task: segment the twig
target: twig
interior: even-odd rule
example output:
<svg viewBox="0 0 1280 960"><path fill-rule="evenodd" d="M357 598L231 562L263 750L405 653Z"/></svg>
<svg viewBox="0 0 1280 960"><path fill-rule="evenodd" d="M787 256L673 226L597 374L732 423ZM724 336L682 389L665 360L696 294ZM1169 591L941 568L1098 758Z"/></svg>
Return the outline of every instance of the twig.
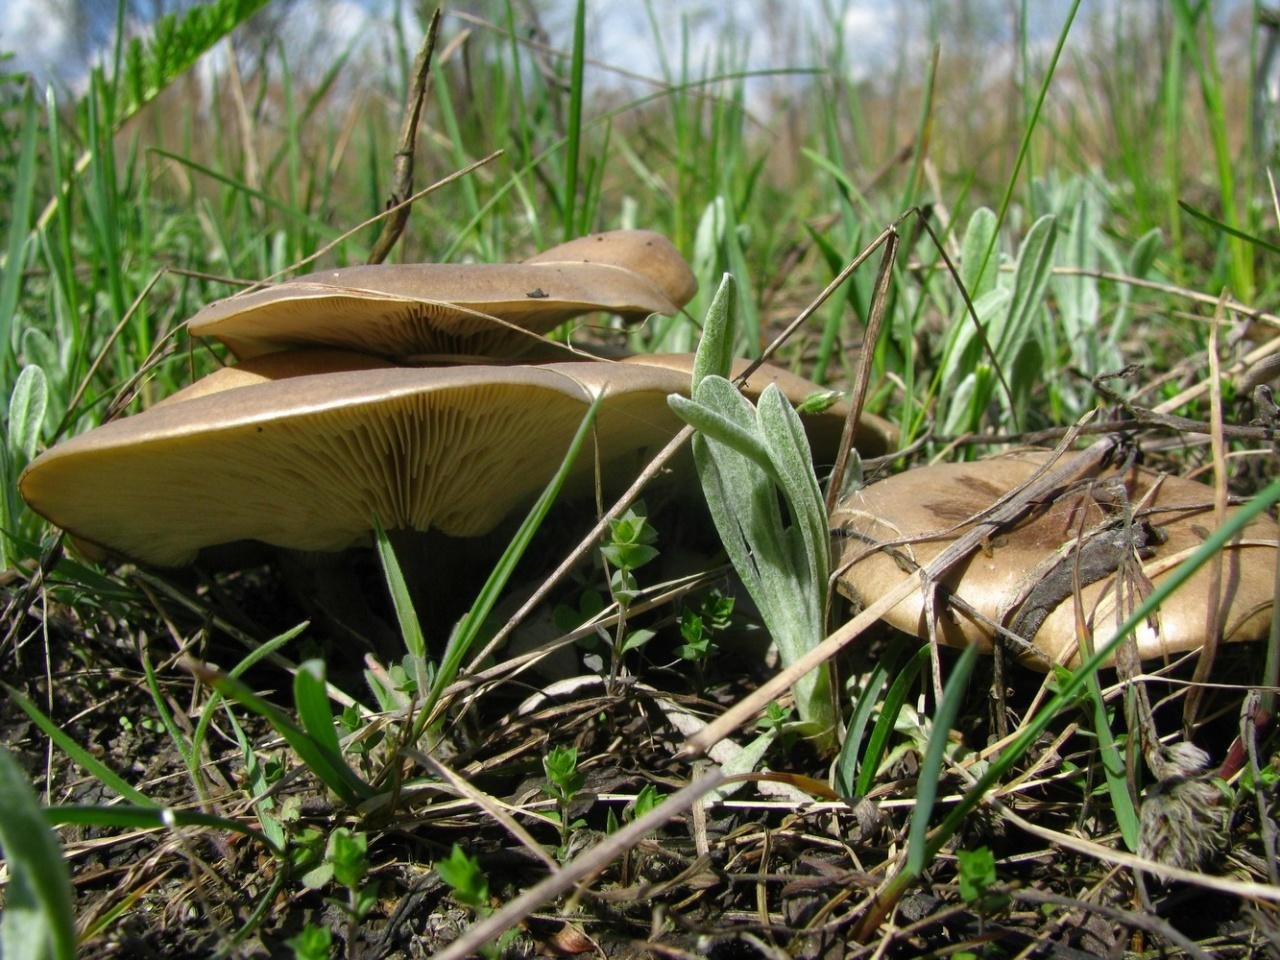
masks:
<svg viewBox="0 0 1280 960"><path fill-rule="evenodd" d="M1203 960L1211 960L1211 956L1164 919L1153 914L1142 914L1105 904L1086 901L1029 888L1023 889L1000 888L1000 892L1005 893L1015 900L1038 905L1055 905L1097 914L1126 926L1159 936L1186 951L1188 955Z"/></svg>
<svg viewBox="0 0 1280 960"><path fill-rule="evenodd" d="M1191 738L1205 691L1198 684L1209 679L1217 654L1219 643L1226 628L1222 591L1224 552L1220 550L1210 559L1204 642L1192 676L1193 683L1184 702L1183 719L1184 733ZM1225 312L1226 293L1224 289L1210 333L1208 349L1211 432L1211 445L1215 487L1214 527L1221 527L1226 519L1228 495L1228 480L1222 422L1221 372L1218 351L1219 326Z"/></svg>
<svg viewBox="0 0 1280 960"><path fill-rule="evenodd" d="M392 214L386 218L367 261L372 264L382 263L400 238L410 213L410 204L400 202L413 194L415 148L423 104L442 12L437 8L433 14L426 36L414 62L412 83L406 99L406 108L394 162L393 186L388 205L393 208Z"/></svg>
<svg viewBox="0 0 1280 960"><path fill-rule="evenodd" d="M500 909L472 926L455 941L436 955L437 960L462 960L499 936L542 906L601 870L645 836L691 808L696 801L722 783L724 775L717 770L713 770L668 798L659 805L592 847L559 870L517 896Z"/></svg>
<svg viewBox="0 0 1280 960"><path fill-rule="evenodd" d="M972 433L953 437L933 436L934 441L951 446L995 445L1016 444L1034 446L1057 440L1070 433L1082 436L1115 433L1131 433L1147 430L1164 430L1182 435L1189 433L1207 435L1211 434L1211 425L1206 421L1198 421L1153 414L1144 410L1149 416L1098 421L1079 427L1054 427L1030 432L994 434ZM1276 430L1264 427L1222 424L1223 436L1230 439L1250 440L1266 442L1276 439ZM887 459L897 459L905 454L900 451ZM1130 408L1136 415L1139 408Z"/></svg>
<svg viewBox="0 0 1280 960"><path fill-rule="evenodd" d="M871 310L864 336L850 398L850 403L839 446L837 457L829 478L825 504L828 517L833 513L843 486L848 457L862 412L873 365L875 348L879 338L888 299L888 284L896 258L899 242L897 231L893 230L886 239L884 251L873 289Z"/></svg>
<svg viewBox="0 0 1280 960"><path fill-rule="evenodd" d="M1164 881L1182 882L1218 892L1244 898L1280 903L1280 887L1253 882L1243 881L1159 863L1136 855L1116 850L1098 843L1047 828L1026 819L996 801L989 799L1001 816L1025 832L1060 847L1103 861L1149 873Z"/></svg>
<svg viewBox="0 0 1280 960"><path fill-rule="evenodd" d="M504 805L495 798L479 790L466 779L434 757L412 748L406 748L403 753L429 770L442 780L446 781L459 795L475 804L503 827L526 849L554 873L559 865L513 816L504 809Z"/></svg>
<svg viewBox="0 0 1280 960"><path fill-rule="evenodd" d="M1178 296L1211 306L1216 306L1219 301L1218 297L1195 290L1126 275L1091 269L1072 267L1054 267L1052 272L1056 275L1071 276L1084 276L1151 290ZM1228 296L1225 300L1225 308L1233 313L1280 328L1280 317L1243 303Z"/></svg>

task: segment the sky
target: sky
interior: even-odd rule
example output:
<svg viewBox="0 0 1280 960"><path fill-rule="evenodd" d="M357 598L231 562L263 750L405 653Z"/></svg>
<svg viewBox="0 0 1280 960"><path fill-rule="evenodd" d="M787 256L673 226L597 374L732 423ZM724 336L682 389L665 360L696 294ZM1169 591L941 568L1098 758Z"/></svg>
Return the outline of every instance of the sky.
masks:
<svg viewBox="0 0 1280 960"><path fill-rule="evenodd" d="M818 25L826 20L821 11L824 6L840 11L850 40L856 43L869 66L896 51L905 9L918 18L931 5L923 0L898 3L883 0L754 0L728 5L700 0L653 0L668 51L679 51L681 27L687 24L694 63L728 31L737 31L754 67L795 63L796 53L778 48L805 24ZM106 49L114 26L116 0L0 0L0 48L17 54L9 66L34 75L39 83L56 82L77 89L87 72L86 54ZM641 73L658 74L660 63L645 5L634 0L588 0L588 37L592 55ZM388 34L395 6L392 0L294 0L288 43L310 48L327 37L338 47L356 33L374 42ZM544 11L543 24L556 45L568 48L571 39L573 0L542 0L536 6ZM139 6L172 8L189 0L145 0ZM1067 0L1038 0L1032 7L1065 9ZM458 4L479 11L502 9L502 3ZM778 30L778 11L795 15L783 30ZM446 27L462 28L462 18L446 18Z"/></svg>
<svg viewBox="0 0 1280 960"><path fill-rule="evenodd" d="M833 19L843 24L854 67L865 76L906 54L915 62L932 46L930 15L941 9L969 10L973 31L990 36L994 56L1008 55L1009 0L855 0L744 0L728 4L706 0L650 0L668 55L678 56L685 31L695 74L701 70L703 59L729 35L739 38L732 47L743 52L743 65L754 69L802 65L815 47L814 37L829 41ZM78 93L83 87L91 60L108 52L114 29L116 0L0 0L0 50L16 53L8 68L31 73L40 85L51 83ZM355 37L363 42L368 56L382 56L391 40L396 8L413 9L413 0L288 0L291 12L282 28L287 49L311 51L319 62L329 61ZM588 55L648 76L660 76L662 66L646 4L630 0L588 0ZM1071 0L1032 0L1028 4L1032 45L1052 45ZM542 14L542 25L554 47L571 47L574 0L530 0ZM1164 0L1085 0L1076 24L1127 3L1134 10L1151 9ZM469 9L499 20L504 3L457 0L451 9ZM149 10L188 7L193 0L134 0L131 8ZM446 12L445 39L468 26L462 15ZM1215 0L1214 10L1223 19L1246 0ZM404 17L411 48L415 47L421 31L414 17ZM130 29L144 31L147 24L133 19ZM217 55L204 69L216 69Z"/></svg>

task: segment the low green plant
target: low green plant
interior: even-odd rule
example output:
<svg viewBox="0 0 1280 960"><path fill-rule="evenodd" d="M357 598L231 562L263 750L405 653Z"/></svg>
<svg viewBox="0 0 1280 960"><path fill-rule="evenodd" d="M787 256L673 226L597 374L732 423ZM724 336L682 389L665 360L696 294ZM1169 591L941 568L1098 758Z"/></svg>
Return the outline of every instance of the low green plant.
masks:
<svg viewBox="0 0 1280 960"><path fill-rule="evenodd" d="M543 766L546 779L543 789L556 803L556 811L554 815L559 827L561 845L557 852L561 859L566 858L573 831L586 826L585 820L571 820L571 806L585 785L585 776L578 766L578 753L576 747L556 746L543 759Z"/></svg>
<svg viewBox="0 0 1280 960"><path fill-rule="evenodd" d="M676 651L681 659L692 662L700 673L718 648L714 641L714 636L727 630L730 625L735 603L734 598L714 589L702 599L697 609L686 607L682 611L679 624L680 634L684 642Z"/></svg>
<svg viewBox="0 0 1280 960"><path fill-rule="evenodd" d="M962 243L959 270L971 298L981 331L967 315L967 306L962 304L952 326L938 373L939 396L946 399L943 428L949 434L978 430L986 420L989 407L998 395L1004 414L1016 424L1024 423L1033 388L1041 382L1046 357L1045 348L1035 334L1047 326L1042 320L1057 231L1056 220L1051 214L1040 218L1032 226L1021 244L1011 276L997 276L995 260L982 258L994 243L998 220L990 210L978 209L971 218Z"/></svg>
<svg viewBox="0 0 1280 960"><path fill-rule="evenodd" d="M467 854L458 843L454 843L449 857L436 863L435 868L441 879L450 889L452 896L460 903L482 913L488 912L490 908L488 880L476 859Z"/></svg>
<svg viewBox="0 0 1280 960"><path fill-rule="evenodd" d="M488 880L478 861L463 850L459 844L454 843L449 857L436 862L435 868L442 881L448 886L454 899L473 910L479 918L487 917L492 911ZM499 936L496 942L482 949L482 953L487 959L501 956L504 950L517 936L517 930L511 929Z"/></svg>
<svg viewBox="0 0 1280 960"><path fill-rule="evenodd" d="M654 637L655 631L647 629L630 629L627 622L627 613L640 589L634 572L656 559L660 552L655 545L658 538L657 530L648 522L646 507L642 502L637 502L615 519L610 521L608 533L600 548L600 556L611 571L609 577L609 591L621 612L610 648L610 678L616 678L619 674L626 653L642 648Z"/></svg>
<svg viewBox="0 0 1280 960"><path fill-rule="evenodd" d="M628 823L642 816L660 804L667 796L650 783L645 785L623 809L621 823L612 805L607 811L605 833L610 834L615 833L622 823Z"/></svg>
<svg viewBox="0 0 1280 960"><path fill-rule="evenodd" d="M881 766L900 715L906 704L907 698L923 668L929 661L930 649L928 644L920 646L911 658L902 663L907 641L904 636L893 643L879 659L853 697L854 705L834 773L834 784L838 794L848 801L868 794ZM891 676L892 681L882 701L879 696ZM865 733L870 724L871 733Z"/></svg>
<svg viewBox="0 0 1280 960"><path fill-rule="evenodd" d="M337 909L347 918L348 942L353 942L356 929L369 913L377 900L377 882L367 882L369 867L367 851L368 843L367 834L339 826L329 834L321 861L302 875L301 882L306 888L319 891L334 883L343 890L343 896L326 898Z"/></svg>
<svg viewBox="0 0 1280 960"><path fill-rule="evenodd" d="M668 400L675 413L698 430L692 441L695 465L714 524L732 564L755 603L785 666L794 662L825 637L826 599L830 552L825 509L803 426L782 392L770 384L754 407L727 379L732 354L735 281L726 274L707 313L694 367L691 398L672 396ZM826 665L801 678L794 690L799 716L817 747L825 751L834 748L838 717L830 671Z"/></svg>
<svg viewBox="0 0 1280 960"><path fill-rule="evenodd" d="M994 889L998 882L994 853L984 846L972 851L960 850L956 852L959 892L964 901L985 917L1004 909L1009 903L1009 895Z"/></svg>
<svg viewBox="0 0 1280 960"><path fill-rule="evenodd" d="M325 669L322 661L310 660L299 666L294 675L294 703L301 725L297 724L276 706L255 693L244 683L229 675L197 666L197 673L218 693L265 719L286 742L301 761L343 802L352 805L373 795L374 787L360 776L346 761L338 737L325 680Z"/></svg>
<svg viewBox="0 0 1280 960"><path fill-rule="evenodd" d="M299 933L284 942L292 951L294 960L330 960L332 954L333 936L328 927L308 922Z"/></svg>

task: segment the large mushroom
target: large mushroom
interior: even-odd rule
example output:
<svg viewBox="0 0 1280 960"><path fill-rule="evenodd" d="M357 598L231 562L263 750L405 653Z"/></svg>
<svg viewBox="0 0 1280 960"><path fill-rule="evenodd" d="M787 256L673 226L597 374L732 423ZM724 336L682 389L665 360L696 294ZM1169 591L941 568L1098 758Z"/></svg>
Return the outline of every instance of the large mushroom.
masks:
<svg viewBox="0 0 1280 960"><path fill-rule="evenodd" d="M20 477L20 491L32 508L83 542L147 563L170 566L189 562L202 548L247 539L302 550L340 550L364 538L375 516L387 527L469 536L483 535L539 490L554 472L591 400L603 393L593 448L609 475L627 479L681 426L669 409L666 396L689 391L688 358L670 357L659 363L589 361L538 365L480 365L436 368L396 366L384 359L337 349L275 352L220 369L137 415L110 423L47 450ZM764 368L746 387L753 396L770 382L783 381L800 400L818 388L784 371ZM806 426L820 434L834 434L845 414L839 407L806 417ZM875 424L864 437L871 452L883 453L888 435ZM592 475L596 456L584 454L577 463L577 483L582 486Z"/></svg>
<svg viewBox="0 0 1280 960"><path fill-rule="evenodd" d="M250 381L254 372L230 368L215 375L231 388L169 400L142 413L103 425L46 451L23 472L19 489L32 508L78 538L140 561L165 566L186 564L204 547L247 539L304 550L340 550L364 538L376 516L388 529L438 530L457 537L484 534L542 487L559 464L592 399L604 394L595 432L601 464L629 472L681 426L667 408L666 396L687 387L687 380L674 371L591 362L535 366L475 366L436 368L370 367ZM586 450L576 465L580 481L591 476L595 456Z"/></svg>
<svg viewBox="0 0 1280 960"><path fill-rule="evenodd" d="M190 334L218 338L242 359L277 350L320 345L397 358L458 356L520 357L539 344L539 336L565 320L587 312L604 311L639 319L654 313L675 314L692 297L697 285L685 261L667 239L651 231L631 230L589 235L548 250L522 263L369 265L322 271L208 304L187 323Z"/></svg>
<svg viewBox="0 0 1280 960"><path fill-rule="evenodd" d="M1043 669L1054 663L1078 664L1075 593L1078 587L1087 627L1102 633L1115 626L1116 580L1127 568L1156 583L1202 542L1214 525L1213 490L1202 484L1131 465L1122 471L1110 470L1067 491L992 538L990 544L953 568L940 582L945 591L972 609L969 613L941 597L935 607L938 640L953 646L991 645L998 626L1030 642L1016 650L1025 662ZM842 546L841 593L869 604L934 558L1004 496L1024 484L1051 455L1034 450L971 463L943 464L907 471L863 489L843 503L831 520ZM1218 609L1224 641L1256 640L1266 635L1273 612L1274 575L1280 529L1269 517L1259 516L1224 550L1223 589ZM1143 658L1157 658L1202 647L1212 578L1204 566L1159 609L1157 630L1138 632L1138 654ZM890 624L921 637L928 637L923 594L917 591L885 615Z"/></svg>

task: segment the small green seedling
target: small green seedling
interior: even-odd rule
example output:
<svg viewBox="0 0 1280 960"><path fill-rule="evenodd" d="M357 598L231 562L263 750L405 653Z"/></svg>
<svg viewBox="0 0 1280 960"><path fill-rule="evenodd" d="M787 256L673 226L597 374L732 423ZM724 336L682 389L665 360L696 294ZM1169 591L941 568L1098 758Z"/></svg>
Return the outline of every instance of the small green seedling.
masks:
<svg viewBox="0 0 1280 960"><path fill-rule="evenodd" d="M619 517L609 522L610 529L607 541L601 547L601 555L615 568L615 580L620 580L622 586L634 597L635 589L634 578L628 576L657 557L659 552L653 545L657 539L657 531L649 524L643 503L637 503ZM624 574L620 579L617 574Z"/></svg>
<svg viewBox="0 0 1280 960"><path fill-rule="evenodd" d="M572 831L586 825L584 820L570 821L570 806L585 785L585 775L577 768L578 756L576 747L557 746L544 757L543 764L548 783L542 788L556 802L557 810L555 815L560 827L561 845L557 852L562 858L567 853L569 840Z"/></svg>
<svg viewBox="0 0 1280 960"><path fill-rule="evenodd" d="M310 922L295 936L286 941L286 945L292 949L294 960L331 960L333 939L330 929Z"/></svg>
<svg viewBox="0 0 1280 960"><path fill-rule="evenodd" d="M757 721L757 726L762 729L781 730L782 726L792 719L792 711L785 709L776 702L771 702L766 709L764 715Z"/></svg>
<svg viewBox="0 0 1280 960"><path fill-rule="evenodd" d="M624 811L624 820L631 821L640 818L656 807L665 799L665 795L652 784L646 784Z"/></svg>
<svg viewBox="0 0 1280 960"><path fill-rule="evenodd" d="M459 844L454 843L449 857L436 863L435 868L442 881L448 886L455 900L474 911L478 917L486 917L492 912L488 881L477 860L464 851ZM513 928L502 934L495 942L481 948L481 954L487 958L498 958L518 933Z"/></svg>
<svg viewBox="0 0 1280 960"><path fill-rule="evenodd" d="M734 606L734 599L723 595L717 590L712 590L702 601L698 609L684 608L680 620L680 633L684 643L677 648L678 657L694 666L696 686L700 691L704 685L706 668L711 658L719 649L713 638L716 633L722 632L729 626Z"/></svg>
<svg viewBox="0 0 1280 960"><path fill-rule="evenodd" d="M725 631L730 624L735 602L734 598L724 596L719 590L712 590L702 601L697 610L686 607L681 614L680 631L685 643L677 651L682 659L698 662L705 661L718 649L713 641L713 635Z"/></svg>
<svg viewBox="0 0 1280 960"><path fill-rule="evenodd" d="M460 903L482 914L489 911L489 888L487 878L476 859L467 854L458 844L454 842L449 858L437 862L436 870L442 880L450 889L452 896Z"/></svg>
<svg viewBox="0 0 1280 960"><path fill-rule="evenodd" d="M611 650L610 677L616 677L621 667L621 659L627 652L641 648L653 638L654 632L650 630L627 630L626 612L640 590L634 572L658 557L659 551L654 545L658 537L657 531L649 524L644 504L639 501L619 517L611 521L608 535L600 548L601 557L612 570L609 582L610 593L621 609L622 615L619 619Z"/></svg>
<svg viewBox="0 0 1280 960"><path fill-rule="evenodd" d="M652 784L646 784L628 804L622 810L622 822L629 823L643 816L656 807L666 798L666 794L662 793ZM613 807L607 810L605 833L611 834L617 831L621 825Z"/></svg>
<svg viewBox="0 0 1280 960"><path fill-rule="evenodd" d="M994 855L990 849L984 846L972 851L959 850L956 854L958 867L958 884L961 897L982 916L988 916L1005 908L1009 902L1008 894L994 890L998 882Z"/></svg>
<svg viewBox="0 0 1280 960"><path fill-rule="evenodd" d="M366 917L376 902L377 894L377 882L365 882L369 868L367 853L367 835L341 827L330 832L322 861L302 875L302 884L310 889L320 890L332 882L345 889L345 898L326 898L346 916L348 924L348 943L354 942L355 930Z"/></svg>

